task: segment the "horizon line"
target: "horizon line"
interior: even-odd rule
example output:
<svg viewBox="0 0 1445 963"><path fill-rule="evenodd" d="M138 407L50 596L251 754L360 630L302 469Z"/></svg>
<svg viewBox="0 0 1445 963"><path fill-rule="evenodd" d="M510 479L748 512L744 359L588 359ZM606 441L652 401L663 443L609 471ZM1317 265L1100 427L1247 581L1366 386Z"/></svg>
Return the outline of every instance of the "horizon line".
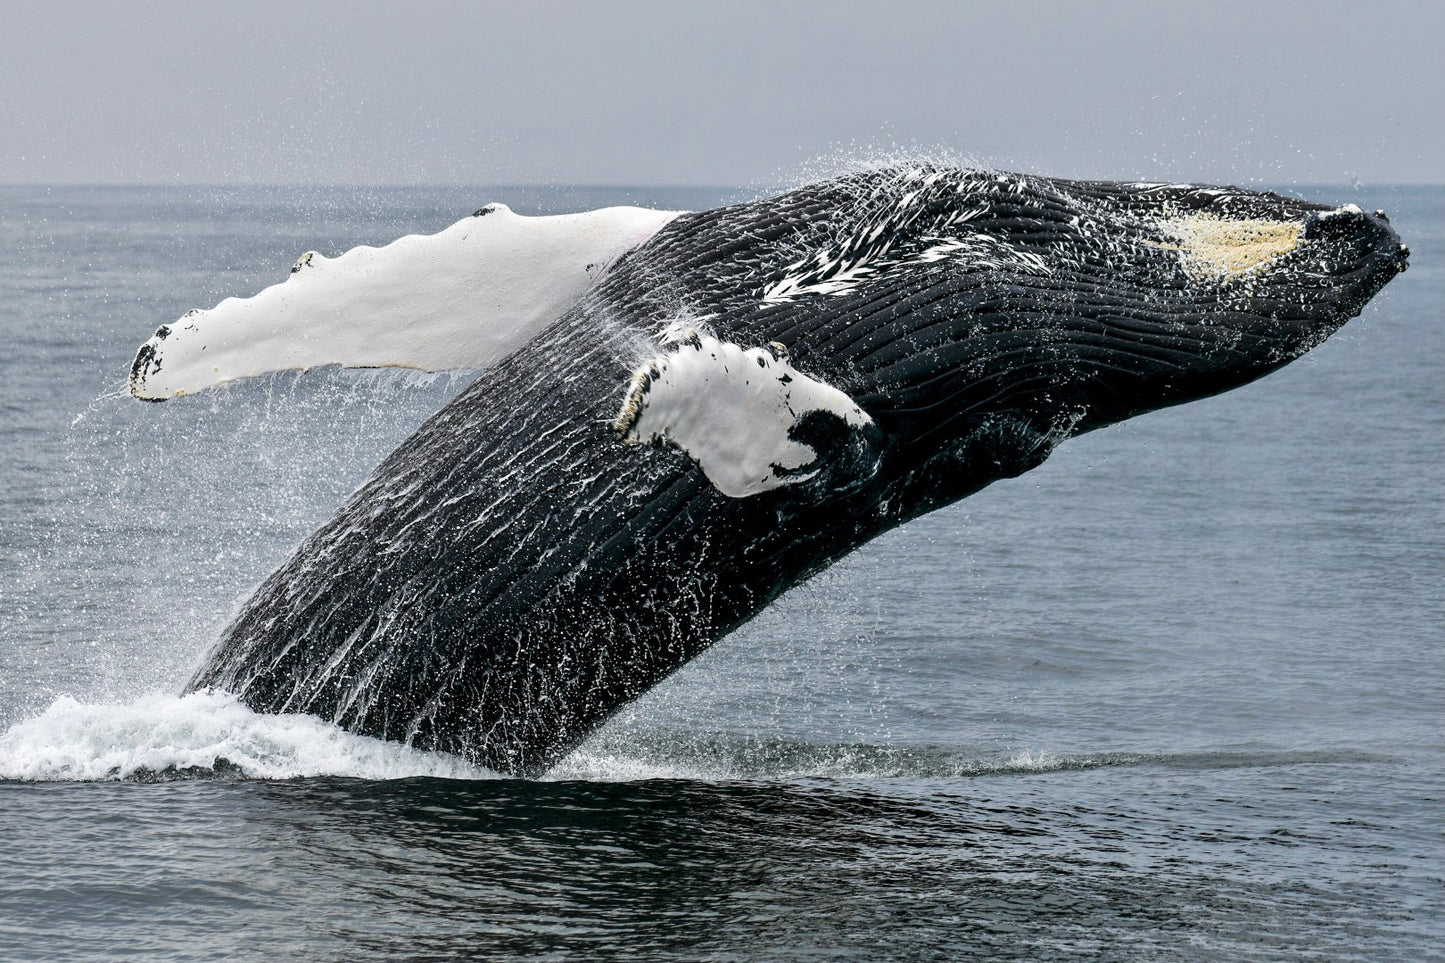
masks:
<svg viewBox="0 0 1445 963"><path fill-rule="evenodd" d="M107 188L226 189L249 188L280 189L374 189L390 190L496 188L536 190L540 189L623 190L649 189L730 190L785 188L784 182L723 184L717 183L659 182L654 183L564 182L404 182L382 183L352 182L196 182L14 181L0 181L0 188ZM1414 180L1348 181L1326 180L1273 180L1261 178L1237 180L1233 186L1251 185L1314 187L1340 187L1351 189L1406 187L1445 187L1445 181ZM1116 178L1119 183L1155 182L1146 178ZM1087 177L1069 177L1062 180L1094 181L1102 179ZM1159 179L1158 183L1187 183L1172 179ZM1221 182L1200 180L1199 184L1206 185Z"/></svg>

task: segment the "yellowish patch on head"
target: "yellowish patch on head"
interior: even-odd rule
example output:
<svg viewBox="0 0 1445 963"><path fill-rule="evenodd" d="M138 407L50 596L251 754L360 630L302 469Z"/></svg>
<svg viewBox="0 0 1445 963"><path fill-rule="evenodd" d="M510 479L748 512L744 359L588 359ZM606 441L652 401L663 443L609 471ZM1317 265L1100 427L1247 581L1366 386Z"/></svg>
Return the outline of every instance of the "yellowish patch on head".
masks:
<svg viewBox="0 0 1445 963"><path fill-rule="evenodd" d="M1278 257L1294 249L1300 240L1301 222L1260 219L1226 219L1210 214L1196 213L1160 221L1159 226L1178 243L1160 246L1179 251L1187 271L1197 277L1230 280L1257 273L1269 266Z"/></svg>

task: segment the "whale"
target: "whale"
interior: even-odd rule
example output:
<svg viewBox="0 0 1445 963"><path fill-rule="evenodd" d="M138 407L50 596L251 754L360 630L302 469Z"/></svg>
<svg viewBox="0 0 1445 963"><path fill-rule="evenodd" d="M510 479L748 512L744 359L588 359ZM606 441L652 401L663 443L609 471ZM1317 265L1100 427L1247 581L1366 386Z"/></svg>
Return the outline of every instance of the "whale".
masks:
<svg viewBox="0 0 1445 963"><path fill-rule="evenodd" d="M310 251L280 285L164 325L136 354L128 390L149 401L182 396L269 371L329 364L484 370L408 439L245 601L187 687L231 692L257 711L310 713L355 732L451 753L516 777L541 775L615 713L787 592L880 534L1041 464L1061 441L1143 413L1224 392L1269 374L1324 341L1408 265L1408 252L1384 214L1227 186L1073 180L972 168L912 164L852 172L775 195L694 213L620 208L552 219L523 217L493 204L440 233L325 258Z"/></svg>

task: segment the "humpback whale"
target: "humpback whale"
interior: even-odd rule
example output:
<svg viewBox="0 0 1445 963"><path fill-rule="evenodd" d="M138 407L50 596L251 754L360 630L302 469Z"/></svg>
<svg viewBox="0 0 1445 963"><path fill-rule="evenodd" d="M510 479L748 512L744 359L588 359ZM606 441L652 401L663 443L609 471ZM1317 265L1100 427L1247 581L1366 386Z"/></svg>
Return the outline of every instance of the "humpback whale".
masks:
<svg viewBox="0 0 1445 963"><path fill-rule="evenodd" d="M540 774L615 712L787 591L882 532L1040 464L1062 440L1148 411L1222 392L1268 374L1323 341L1407 265L1408 252L1383 215L1231 187L1081 181L927 165L856 172L759 200L691 214L622 208L554 219L524 218L493 205L439 234L329 258L304 254L289 279L251 299L232 299L163 327L137 353L128 384L134 396L161 400L270 370L326 363L486 368L479 378L421 426L245 603L189 684L233 692L258 711L312 713L354 731L455 753L512 775Z"/></svg>

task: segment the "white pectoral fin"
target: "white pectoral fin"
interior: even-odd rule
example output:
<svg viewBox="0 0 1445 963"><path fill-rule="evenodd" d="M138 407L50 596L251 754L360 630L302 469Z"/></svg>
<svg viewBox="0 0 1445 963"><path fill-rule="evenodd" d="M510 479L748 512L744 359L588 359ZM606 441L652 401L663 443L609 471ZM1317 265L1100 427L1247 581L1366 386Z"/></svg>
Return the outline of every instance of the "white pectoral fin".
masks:
<svg viewBox="0 0 1445 963"><path fill-rule="evenodd" d="M347 367L404 367L430 371L486 367L507 356L563 314L625 252L644 243L679 213L622 206L569 215L526 217L496 203L434 235L403 237L381 248L360 246L332 259L310 251L297 260L288 279L249 298L229 298L210 310L197 310L162 328L138 351L127 383L131 395L158 401L260 374L335 364Z"/></svg>
<svg viewBox="0 0 1445 963"><path fill-rule="evenodd" d="M714 486L730 497L741 498L813 480L848 453L847 470L854 481L870 476L876 465L876 429L871 418L846 394L793 368L782 345L748 349L693 330L675 342L675 349L648 360L634 372L613 428L625 442L674 445L694 460Z"/></svg>

